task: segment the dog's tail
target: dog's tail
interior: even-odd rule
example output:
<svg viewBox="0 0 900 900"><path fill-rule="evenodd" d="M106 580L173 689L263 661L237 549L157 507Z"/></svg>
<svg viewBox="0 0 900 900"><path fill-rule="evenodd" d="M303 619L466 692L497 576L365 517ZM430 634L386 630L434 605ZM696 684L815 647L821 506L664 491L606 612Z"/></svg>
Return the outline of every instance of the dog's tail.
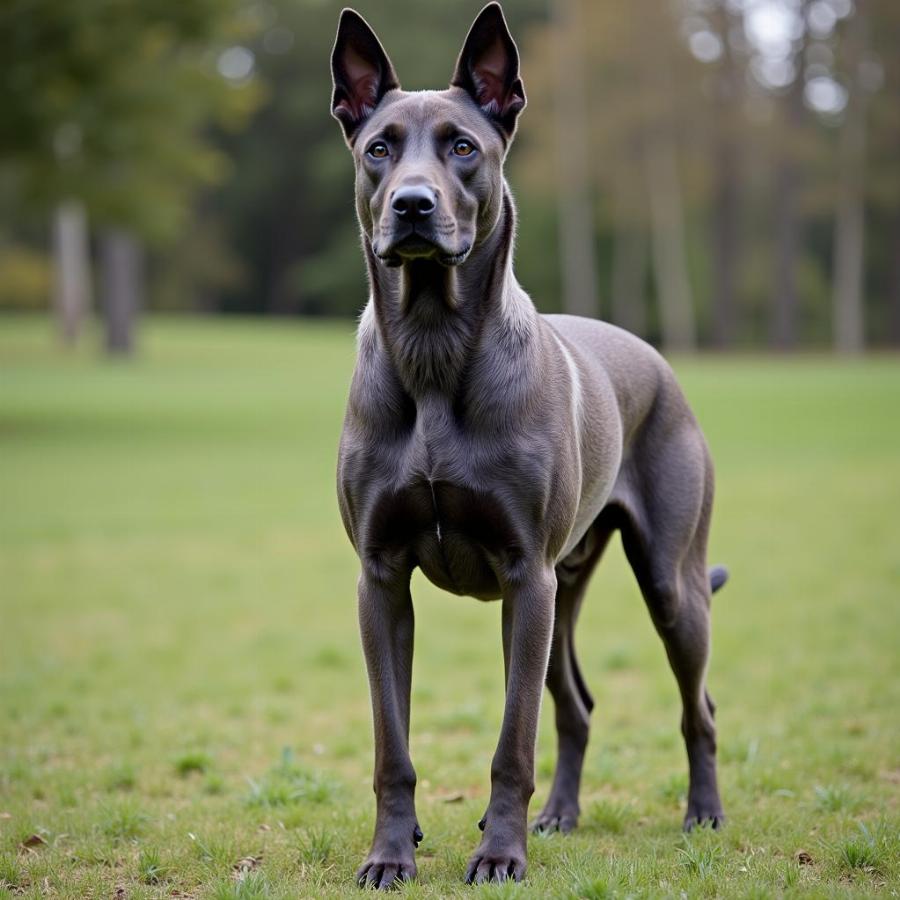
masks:
<svg viewBox="0 0 900 900"><path fill-rule="evenodd" d="M728 569L723 566L715 566L710 569L709 573L711 592L715 593L727 582L729 575Z"/></svg>

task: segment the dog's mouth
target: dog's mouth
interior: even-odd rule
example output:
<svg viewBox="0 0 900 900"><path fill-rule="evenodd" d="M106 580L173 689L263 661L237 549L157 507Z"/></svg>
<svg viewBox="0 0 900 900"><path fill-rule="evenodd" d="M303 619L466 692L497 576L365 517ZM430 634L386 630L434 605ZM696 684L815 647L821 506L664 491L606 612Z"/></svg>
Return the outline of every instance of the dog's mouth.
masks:
<svg viewBox="0 0 900 900"><path fill-rule="evenodd" d="M413 225L400 234L394 233L385 240L377 241L373 247L374 254L386 265L396 267L415 259L431 259L445 266L455 266L463 262L471 250L471 244L465 244L460 248L451 248L432 236L418 231Z"/></svg>

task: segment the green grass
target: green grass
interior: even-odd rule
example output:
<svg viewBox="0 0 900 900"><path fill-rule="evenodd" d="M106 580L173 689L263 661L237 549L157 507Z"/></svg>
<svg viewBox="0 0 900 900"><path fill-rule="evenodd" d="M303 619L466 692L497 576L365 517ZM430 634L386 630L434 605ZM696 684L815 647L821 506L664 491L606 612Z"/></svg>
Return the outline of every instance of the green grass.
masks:
<svg viewBox="0 0 900 900"><path fill-rule="evenodd" d="M357 897L353 874L367 848L373 820L369 699L355 622L356 561L339 522L334 495L335 451L353 359L352 330L346 325L161 320L147 323L139 358L130 363L102 361L92 345L70 356L57 350L42 319L0 319L0 896L191 898ZM900 360L709 358L678 361L676 367L713 448L719 479L710 559L730 565L732 580L714 601L714 655L708 681L719 708L722 790L730 822L721 833L680 834L685 778L676 687L618 544L610 548L585 604L578 639L583 667L597 700L584 779L582 828L570 837L532 838L526 885L472 889L460 884L466 859L477 842L503 699L498 605L448 597L416 577L417 627L411 744L419 776L420 880L402 891L407 897L859 896L900 891ZM548 790L555 747L549 700L539 730L537 810Z"/></svg>

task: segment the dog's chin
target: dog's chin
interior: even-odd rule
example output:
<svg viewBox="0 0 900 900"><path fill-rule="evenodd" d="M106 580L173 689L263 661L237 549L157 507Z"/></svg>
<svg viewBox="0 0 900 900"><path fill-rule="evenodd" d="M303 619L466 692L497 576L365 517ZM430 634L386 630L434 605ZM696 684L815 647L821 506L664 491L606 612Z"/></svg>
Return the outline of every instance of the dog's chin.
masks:
<svg viewBox="0 0 900 900"><path fill-rule="evenodd" d="M448 247L416 233L412 233L399 240L390 241L381 246L373 247L375 254L381 262L390 267L398 267L415 260L431 260L447 267L459 266L468 256L471 250L471 244L466 244L459 248Z"/></svg>

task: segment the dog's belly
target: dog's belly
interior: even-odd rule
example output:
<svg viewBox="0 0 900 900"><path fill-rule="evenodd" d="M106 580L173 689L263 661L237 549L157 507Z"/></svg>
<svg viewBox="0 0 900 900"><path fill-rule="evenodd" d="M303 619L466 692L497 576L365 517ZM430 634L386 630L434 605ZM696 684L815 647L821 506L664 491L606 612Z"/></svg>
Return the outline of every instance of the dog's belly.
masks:
<svg viewBox="0 0 900 900"><path fill-rule="evenodd" d="M428 579L438 586L455 594L471 596L485 600L499 598L504 575L521 558L522 536L515 511L492 492L474 489L447 481L434 480L428 483L432 498L433 526L418 536L415 549L418 564Z"/></svg>

